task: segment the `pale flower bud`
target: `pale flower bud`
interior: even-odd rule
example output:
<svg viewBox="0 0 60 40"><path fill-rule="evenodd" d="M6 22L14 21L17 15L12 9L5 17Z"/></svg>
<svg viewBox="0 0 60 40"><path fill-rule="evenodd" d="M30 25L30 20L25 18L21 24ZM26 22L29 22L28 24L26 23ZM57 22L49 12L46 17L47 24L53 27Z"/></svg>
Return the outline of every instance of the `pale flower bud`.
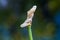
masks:
<svg viewBox="0 0 60 40"><path fill-rule="evenodd" d="M22 28L27 26L30 25L31 25L33 16L34 16L34 13L37 7L38 6L33 6L27 13L27 18L24 23L20 25Z"/></svg>

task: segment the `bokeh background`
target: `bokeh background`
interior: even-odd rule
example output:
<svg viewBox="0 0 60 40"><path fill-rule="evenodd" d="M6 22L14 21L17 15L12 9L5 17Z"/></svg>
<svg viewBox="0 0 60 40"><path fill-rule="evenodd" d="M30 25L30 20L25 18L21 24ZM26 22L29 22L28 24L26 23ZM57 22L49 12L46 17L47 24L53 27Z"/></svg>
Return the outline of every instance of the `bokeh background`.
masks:
<svg viewBox="0 0 60 40"><path fill-rule="evenodd" d="M29 40L27 28L21 28L20 25L25 21L27 16L27 12L33 5L37 5L37 9L34 16L32 26L33 39L36 40L60 40L60 0L0 0L0 40Z"/></svg>

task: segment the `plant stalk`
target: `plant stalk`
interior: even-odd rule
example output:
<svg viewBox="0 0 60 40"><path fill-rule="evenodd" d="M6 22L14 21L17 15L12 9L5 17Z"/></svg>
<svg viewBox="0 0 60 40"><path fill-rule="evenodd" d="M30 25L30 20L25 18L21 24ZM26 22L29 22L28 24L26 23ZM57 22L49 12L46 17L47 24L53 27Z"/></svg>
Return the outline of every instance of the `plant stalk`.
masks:
<svg viewBox="0 0 60 40"><path fill-rule="evenodd" d="M28 26L28 27L29 39L29 40L33 40L32 31L31 29L31 25Z"/></svg>

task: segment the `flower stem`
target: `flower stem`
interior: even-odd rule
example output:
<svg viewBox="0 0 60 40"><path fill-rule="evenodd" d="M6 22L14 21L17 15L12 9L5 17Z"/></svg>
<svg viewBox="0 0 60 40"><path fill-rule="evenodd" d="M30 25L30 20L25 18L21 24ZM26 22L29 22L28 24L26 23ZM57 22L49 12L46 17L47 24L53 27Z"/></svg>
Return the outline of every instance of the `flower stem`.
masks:
<svg viewBox="0 0 60 40"><path fill-rule="evenodd" d="M28 29L29 36L29 40L33 40L32 33L31 26L32 25L28 26L27 30Z"/></svg>

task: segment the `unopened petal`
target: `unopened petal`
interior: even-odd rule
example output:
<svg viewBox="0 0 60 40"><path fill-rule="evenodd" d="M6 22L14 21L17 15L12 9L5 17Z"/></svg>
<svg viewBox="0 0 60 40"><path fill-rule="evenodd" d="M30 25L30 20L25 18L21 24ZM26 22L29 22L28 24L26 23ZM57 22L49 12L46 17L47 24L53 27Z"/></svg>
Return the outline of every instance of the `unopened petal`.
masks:
<svg viewBox="0 0 60 40"><path fill-rule="evenodd" d="M24 23L19 26L22 27L22 28L28 26L27 23Z"/></svg>

